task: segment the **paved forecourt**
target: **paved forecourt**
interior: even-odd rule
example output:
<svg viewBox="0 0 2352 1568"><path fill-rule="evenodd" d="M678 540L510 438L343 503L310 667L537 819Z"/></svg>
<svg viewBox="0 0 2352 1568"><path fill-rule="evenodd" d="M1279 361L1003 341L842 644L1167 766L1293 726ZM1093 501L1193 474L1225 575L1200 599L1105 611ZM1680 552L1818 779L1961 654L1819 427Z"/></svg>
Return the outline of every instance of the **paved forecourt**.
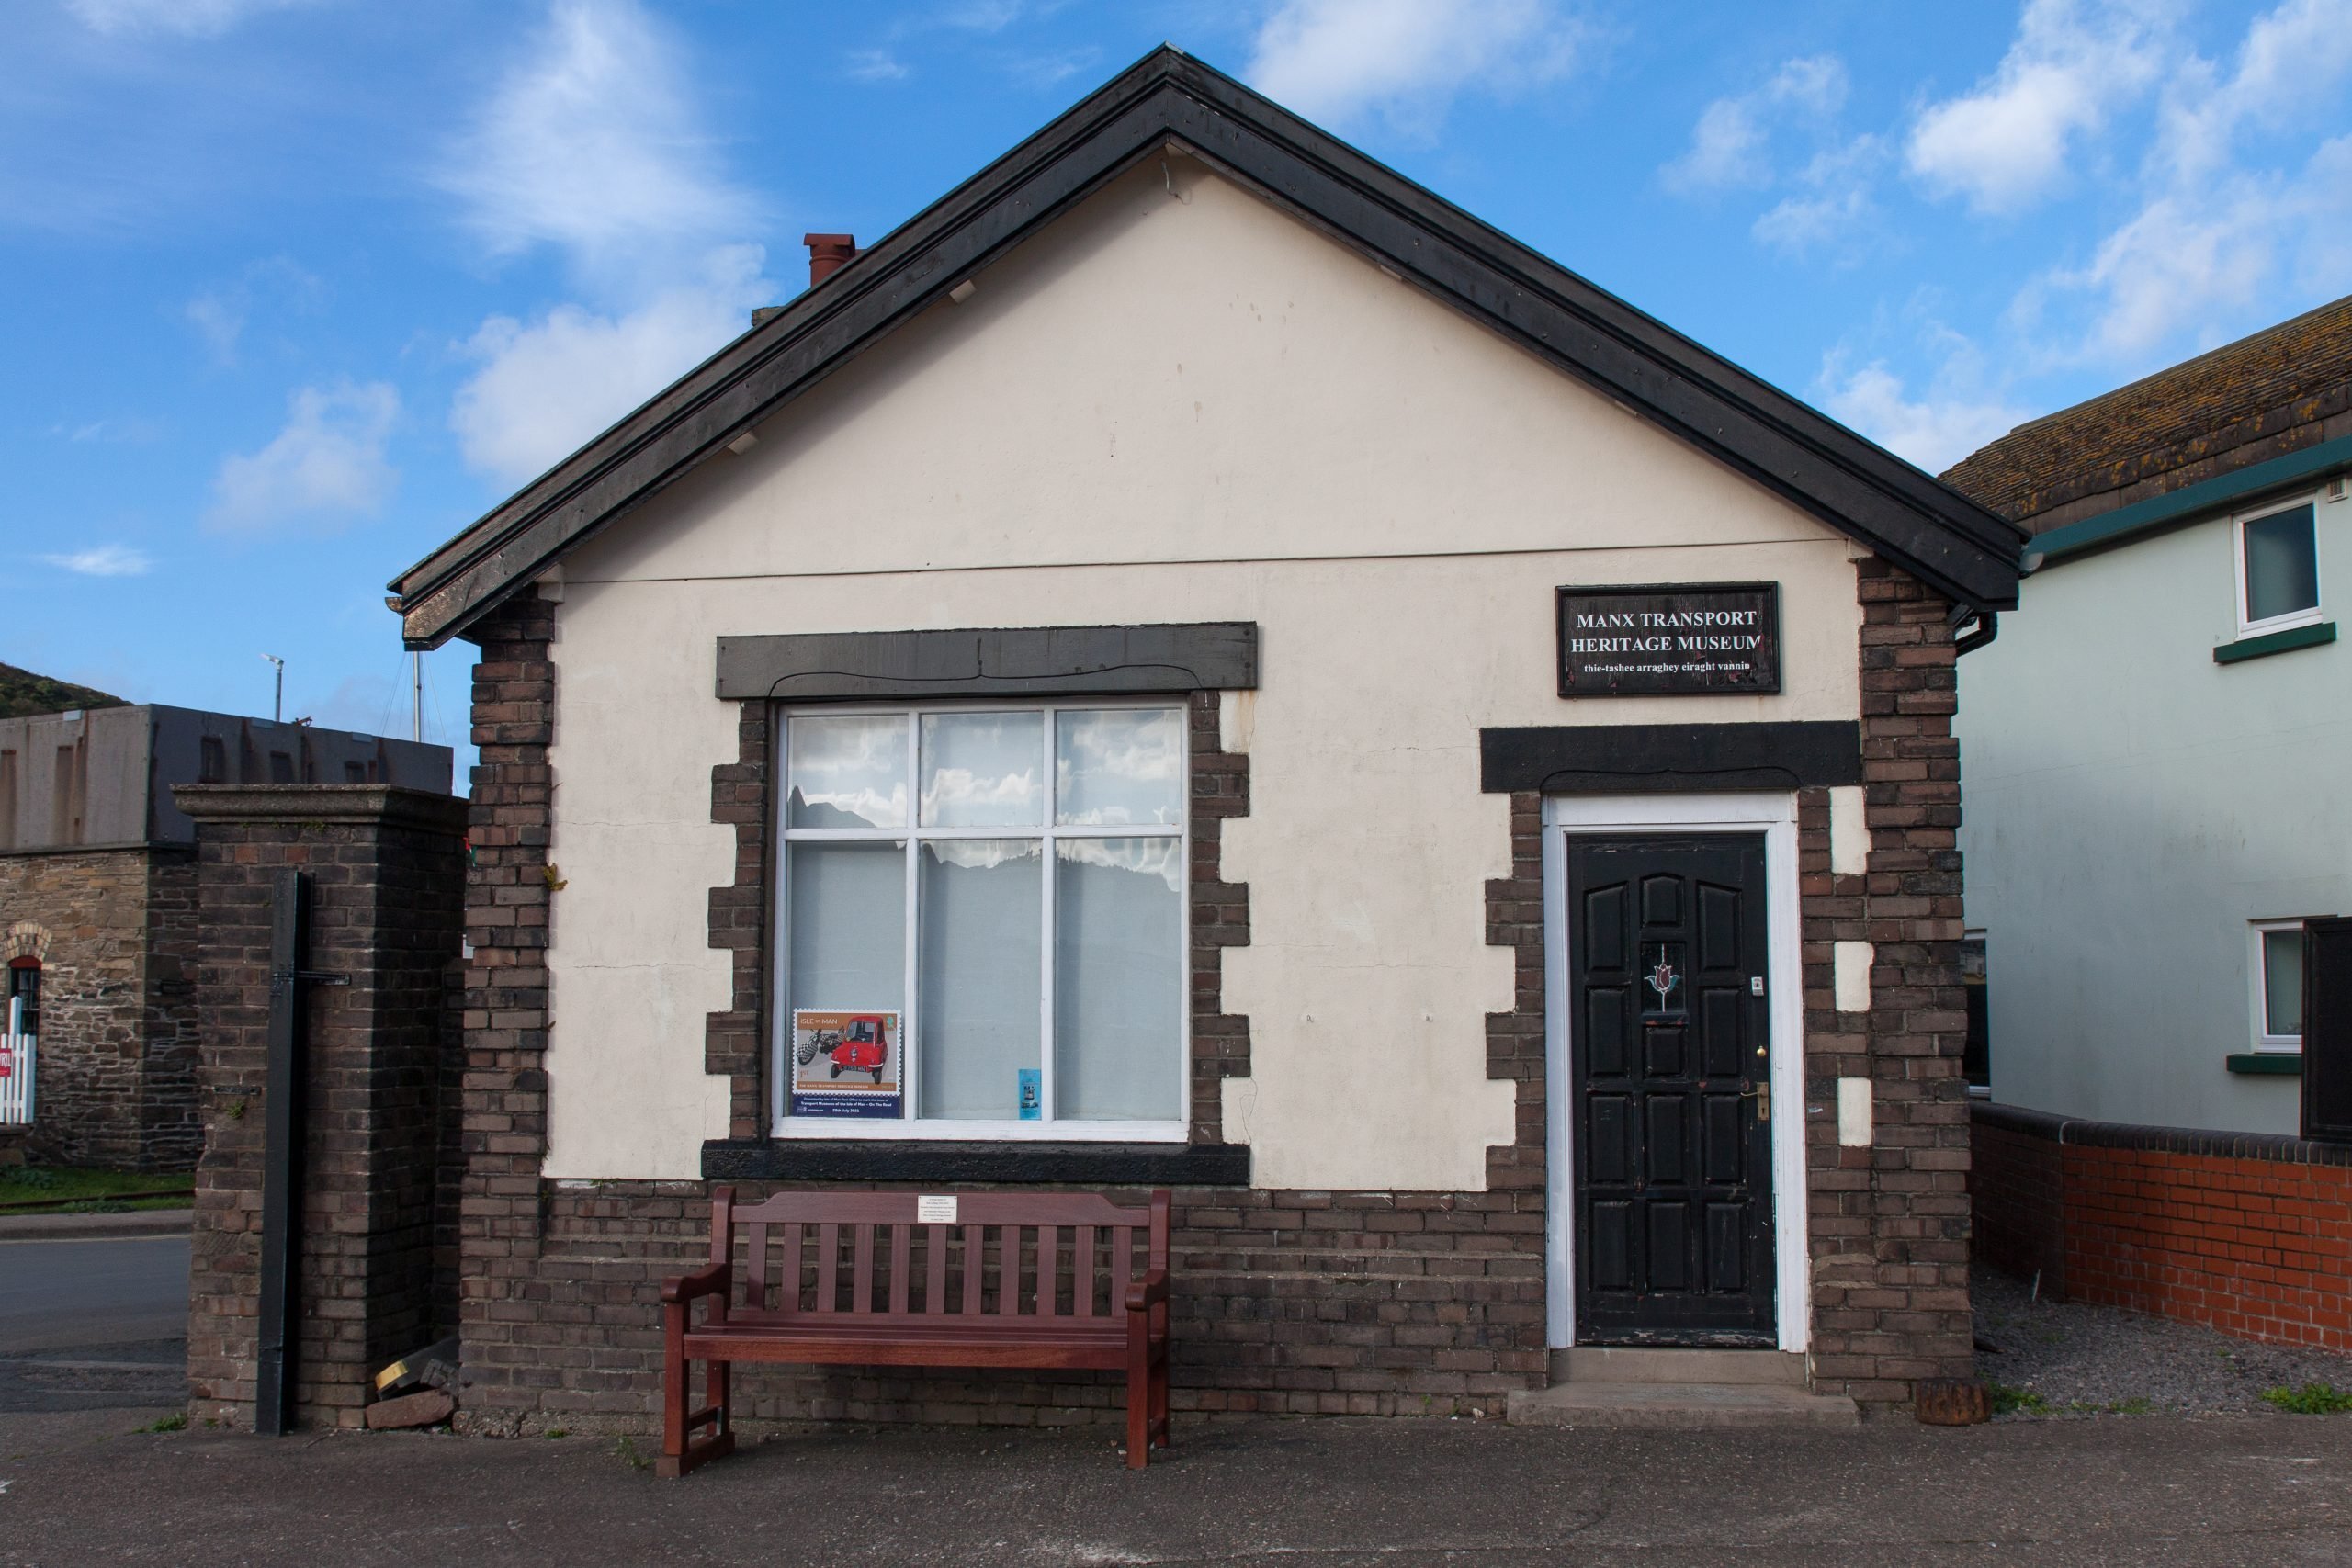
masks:
<svg viewBox="0 0 2352 1568"><path fill-rule="evenodd" d="M111 1429L91 1416L0 1417L0 1566L119 1560L287 1564L540 1563L953 1564L1170 1563L1480 1564L1758 1562L1767 1564L2345 1562L2352 1550L2352 1419L2329 1417L2101 1418L1939 1430L1889 1422L1857 1431L1648 1433L1512 1429L1489 1421L1258 1421L1182 1430L1168 1461L1131 1473L1100 1430L839 1429L770 1440L674 1483L651 1477L650 1441L336 1434L273 1440L197 1430L172 1436L126 1435L134 1413L114 1411Z"/></svg>

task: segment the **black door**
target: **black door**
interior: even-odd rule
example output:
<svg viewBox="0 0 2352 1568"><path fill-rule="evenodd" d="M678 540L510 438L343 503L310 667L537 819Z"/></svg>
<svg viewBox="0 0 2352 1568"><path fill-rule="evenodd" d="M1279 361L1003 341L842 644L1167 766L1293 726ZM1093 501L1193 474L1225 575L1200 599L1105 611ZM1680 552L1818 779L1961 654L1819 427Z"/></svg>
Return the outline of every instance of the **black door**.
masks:
<svg viewBox="0 0 2352 1568"><path fill-rule="evenodd" d="M1567 837L1567 875L1577 1339L1587 1344L1772 1345L1775 1339L1763 839L1732 835L1592 840Z"/></svg>
<svg viewBox="0 0 2352 1568"><path fill-rule="evenodd" d="M2304 927L2304 996L2302 1023L2302 1136L2308 1140L2352 1142L2352 919L2328 918L2307 920Z"/></svg>

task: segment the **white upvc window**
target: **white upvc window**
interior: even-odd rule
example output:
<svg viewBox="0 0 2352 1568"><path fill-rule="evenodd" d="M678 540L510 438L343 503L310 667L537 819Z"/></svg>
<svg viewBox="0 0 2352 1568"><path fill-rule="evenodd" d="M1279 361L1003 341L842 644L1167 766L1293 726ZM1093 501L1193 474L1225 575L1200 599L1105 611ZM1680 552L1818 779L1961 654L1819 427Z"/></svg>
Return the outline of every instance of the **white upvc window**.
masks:
<svg viewBox="0 0 2352 1568"><path fill-rule="evenodd" d="M2302 919L2256 921L2252 923L2255 1024L2255 1042L2257 1052L2298 1053L2302 1045L2304 926Z"/></svg>
<svg viewBox="0 0 2352 1568"><path fill-rule="evenodd" d="M1186 714L1181 704L1072 701L783 709L778 729L783 863L777 883L775 1126L784 1136L1182 1141L1189 1119L1189 835Z"/></svg>
<svg viewBox="0 0 2352 1568"><path fill-rule="evenodd" d="M2315 623L2322 618L2316 538L2316 495L2306 494L2238 513L2233 523L2236 571L2238 637L2244 638Z"/></svg>

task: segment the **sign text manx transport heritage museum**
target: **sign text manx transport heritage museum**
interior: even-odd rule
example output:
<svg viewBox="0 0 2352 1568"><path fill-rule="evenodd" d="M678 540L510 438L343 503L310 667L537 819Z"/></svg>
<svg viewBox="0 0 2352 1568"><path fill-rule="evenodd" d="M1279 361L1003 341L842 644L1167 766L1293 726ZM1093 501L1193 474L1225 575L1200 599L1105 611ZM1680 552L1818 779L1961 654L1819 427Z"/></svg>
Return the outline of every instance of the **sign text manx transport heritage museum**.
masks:
<svg viewBox="0 0 2352 1568"><path fill-rule="evenodd" d="M1617 587L1562 587L1557 590L1559 693L1563 697L1602 695L1775 694L1780 690L1776 582L1737 584L1659 584Z"/></svg>

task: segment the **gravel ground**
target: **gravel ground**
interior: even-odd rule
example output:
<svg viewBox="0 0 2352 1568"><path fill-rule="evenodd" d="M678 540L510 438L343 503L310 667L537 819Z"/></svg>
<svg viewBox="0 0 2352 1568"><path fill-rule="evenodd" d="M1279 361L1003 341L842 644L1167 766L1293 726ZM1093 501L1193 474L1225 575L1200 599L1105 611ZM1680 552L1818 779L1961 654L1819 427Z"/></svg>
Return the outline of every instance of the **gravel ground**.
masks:
<svg viewBox="0 0 2352 1568"><path fill-rule="evenodd" d="M2204 1327L2106 1307L2032 1300L2030 1282L1980 1268L1973 1274L1979 1374L2002 1389L2040 1396L2040 1409L2030 1404L1998 1419L2014 1420L2043 1416L2240 1413L2279 1416L2261 1396L2267 1389L2318 1382L2352 1392L2352 1356L2239 1340Z"/></svg>

